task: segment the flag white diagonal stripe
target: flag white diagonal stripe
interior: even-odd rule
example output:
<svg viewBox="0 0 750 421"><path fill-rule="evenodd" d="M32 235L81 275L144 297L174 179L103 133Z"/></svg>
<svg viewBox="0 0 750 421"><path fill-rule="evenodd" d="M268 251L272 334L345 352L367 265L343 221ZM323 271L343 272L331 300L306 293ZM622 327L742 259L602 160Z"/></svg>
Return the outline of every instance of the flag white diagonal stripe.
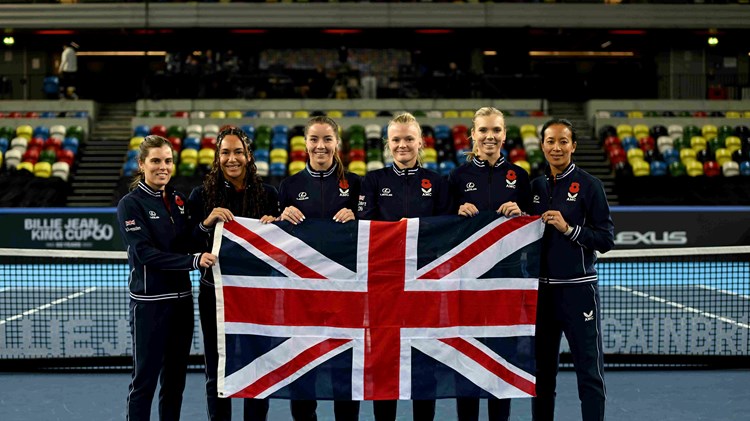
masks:
<svg viewBox="0 0 750 421"><path fill-rule="evenodd" d="M279 368L281 364L290 360L315 345L327 340L327 338L313 337L293 337L253 361L241 369L225 378L224 396L231 396L248 387L247 378L260 379ZM352 347L352 343L348 342L311 361L291 375L287 376L264 391L258 394L257 398L264 398L292 382L322 363Z"/></svg>
<svg viewBox="0 0 750 421"><path fill-rule="evenodd" d="M523 226L513 231L473 258L452 272L440 279L474 279L478 278L488 271L497 263L511 254L541 238L545 225L538 220ZM482 236L478 234L485 234L490 230L502 222L507 222L507 219L499 218L457 246L434 261L418 270L417 279L450 259L462 251Z"/></svg>
<svg viewBox="0 0 750 421"><path fill-rule="evenodd" d="M295 257L301 263L328 279L356 279L356 273L314 249L298 238L288 233L274 224L263 224L253 219L235 220L284 252ZM249 251L265 262L270 264L278 269L279 264L242 239L232 233L225 230L224 235ZM284 274L288 276L294 276L289 274L287 269Z"/></svg>
<svg viewBox="0 0 750 421"><path fill-rule="evenodd" d="M452 347L437 340L429 340L431 339L419 340L412 340L412 346L429 356L454 369L479 387L497 397L504 398L525 398L532 397L527 393L522 391L504 381L494 374L488 371L476 361ZM493 353L493 357L502 363L507 364L505 360Z"/></svg>

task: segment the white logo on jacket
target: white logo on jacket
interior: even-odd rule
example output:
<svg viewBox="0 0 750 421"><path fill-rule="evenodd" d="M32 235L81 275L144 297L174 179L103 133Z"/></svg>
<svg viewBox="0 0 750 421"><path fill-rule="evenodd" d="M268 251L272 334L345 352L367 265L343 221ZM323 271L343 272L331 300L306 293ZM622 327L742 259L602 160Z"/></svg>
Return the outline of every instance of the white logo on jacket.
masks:
<svg viewBox="0 0 750 421"><path fill-rule="evenodd" d="M475 191L477 190L476 186L474 182L468 182L464 191L466 192Z"/></svg>
<svg viewBox="0 0 750 421"><path fill-rule="evenodd" d="M149 213L149 217L152 219L159 219L159 217L155 211L151 210L147 213Z"/></svg>
<svg viewBox="0 0 750 421"><path fill-rule="evenodd" d="M533 198L533 203L538 204L540 203L540 196L538 195L534 195Z"/></svg>
<svg viewBox="0 0 750 421"><path fill-rule="evenodd" d="M299 201L308 200L309 198L306 192L305 193L304 191L299 193L296 199L297 200Z"/></svg>
<svg viewBox="0 0 750 421"><path fill-rule="evenodd" d="M389 197L392 196L392 193L390 188L389 188L386 187L381 190L380 196L385 196Z"/></svg>
<svg viewBox="0 0 750 421"><path fill-rule="evenodd" d="M569 192L568 191L567 196L568 194L567 201L575 202L577 198L578 194L578 193L573 194Z"/></svg>

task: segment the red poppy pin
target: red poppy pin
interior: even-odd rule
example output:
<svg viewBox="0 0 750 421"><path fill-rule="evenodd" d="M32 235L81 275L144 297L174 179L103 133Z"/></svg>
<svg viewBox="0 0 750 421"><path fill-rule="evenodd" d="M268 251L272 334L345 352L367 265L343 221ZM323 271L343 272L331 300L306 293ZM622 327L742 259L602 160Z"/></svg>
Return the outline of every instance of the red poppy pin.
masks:
<svg viewBox="0 0 750 421"><path fill-rule="evenodd" d="M429 189L433 186L432 185L429 179L422 179L421 183L421 187L425 189Z"/></svg>
<svg viewBox="0 0 750 421"><path fill-rule="evenodd" d="M577 182L572 182L569 188L569 192L575 194L579 192L580 188L580 184Z"/></svg>
<svg viewBox="0 0 750 421"><path fill-rule="evenodd" d="M339 182L339 186L340 188L345 190L349 188L349 185L348 180L344 179Z"/></svg>
<svg viewBox="0 0 750 421"><path fill-rule="evenodd" d="M180 196L175 196L175 203L179 206L183 206L184 204L184 202Z"/></svg>
<svg viewBox="0 0 750 421"><path fill-rule="evenodd" d="M506 173L506 179L512 181L516 180L517 176L515 172L516 171L510 170Z"/></svg>

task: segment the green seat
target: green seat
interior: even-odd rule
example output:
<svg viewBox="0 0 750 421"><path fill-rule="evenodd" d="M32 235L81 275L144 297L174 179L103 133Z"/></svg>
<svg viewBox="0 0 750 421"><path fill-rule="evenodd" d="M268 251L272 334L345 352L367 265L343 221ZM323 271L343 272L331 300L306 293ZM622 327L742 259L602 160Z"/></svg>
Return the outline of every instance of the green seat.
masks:
<svg viewBox="0 0 750 421"><path fill-rule="evenodd" d="M184 127L177 125L173 125L168 128L167 133L167 137L177 137L183 140L186 135L186 130Z"/></svg>
<svg viewBox="0 0 750 421"><path fill-rule="evenodd" d="M39 161L42 162L46 162L50 163L50 165L56 162L57 158L56 153L54 149L46 149L42 150L39 156Z"/></svg>
<svg viewBox="0 0 750 421"><path fill-rule="evenodd" d="M509 138L519 140L523 139L522 138L521 132L519 127L515 125L507 125L506 130L506 139Z"/></svg>
<svg viewBox="0 0 750 421"><path fill-rule="evenodd" d="M76 126L71 126L67 128L66 135L66 137L73 137L79 140L79 141L83 141L84 139L84 131L83 127L79 125L74 125Z"/></svg>
<svg viewBox="0 0 750 421"><path fill-rule="evenodd" d="M685 176L687 173L685 166L680 162L678 161L674 161L676 162L672 162L669 166L669 171L671 175L676 177L681 176Z"/></svg>
<svg viewBox="0 0 750 421"><path fill-rule="evenodd" d="M194 176L196 171L196 164L192 162L183 162L179 164L178 170L178 174L181 176Z"/></svg>

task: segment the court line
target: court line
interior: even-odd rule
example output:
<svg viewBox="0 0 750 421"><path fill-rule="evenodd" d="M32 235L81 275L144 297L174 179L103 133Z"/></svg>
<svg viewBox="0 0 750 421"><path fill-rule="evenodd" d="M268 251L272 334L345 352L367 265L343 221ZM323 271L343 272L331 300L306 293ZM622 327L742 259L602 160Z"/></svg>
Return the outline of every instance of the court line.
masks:
<svg viewBox="0 0 750 421"><path fill-rule="evenodd" d="M6 323L41 311L56 305L79 297L94 291L96 290L96 287L89 287L84 290L50 302L41 306L31 309L19 314L10 317L0 321L0 326Z"/></svg>
<svg viewBox="0 0 750 421"><path fill-rule="evenodd" d="M745 294L741 294L736 292L720 289L705 285L695 285L699 288L700 288L715 292L719 292L725 294L734 296L745 299L750 299L750 295Z"/></svg>
<svg viewBox="0 0 750 421"><path fill-rule="evenodd" d="M662 297L655 296L629 288L615 285L614 288L624 292L628 292L634 295L654 301L680 309L684 311L698 314L708 318L714 319L748 329L750 329L750 324L742 323L735 320L731 319L711 313L705 312L695 308L661 298Z"/></svg>

